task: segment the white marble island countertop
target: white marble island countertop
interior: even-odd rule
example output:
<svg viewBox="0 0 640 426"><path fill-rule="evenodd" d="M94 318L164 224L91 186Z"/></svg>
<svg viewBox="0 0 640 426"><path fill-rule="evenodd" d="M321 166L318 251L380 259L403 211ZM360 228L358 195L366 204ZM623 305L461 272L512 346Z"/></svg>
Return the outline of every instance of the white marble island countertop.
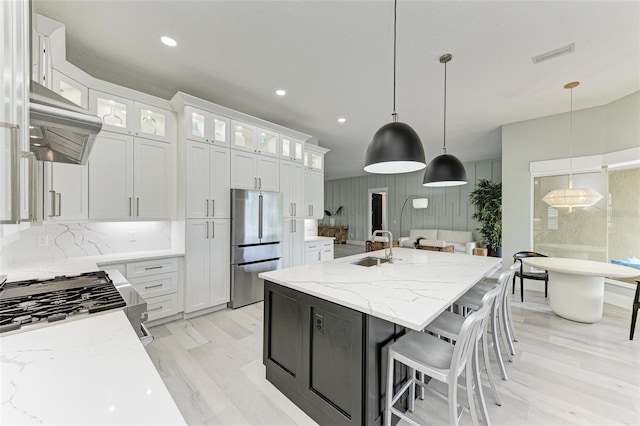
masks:
<svg viewBox="0 0 640 426"><path fill-rule="evenodd" d="M393 249L394 264L384 263L379 266L366 267L350 264L356 260L367 256L384 258L384 250L377 251L341 258L328 262L260 273L261 278L334 303L416 330L421 330L447 307L481 279L497 270L501 265L502 259L462 254L398 248Z"/></svg>
<svg viewBox="0 0 640 426"><path fill-rule="evenodd" d="M121 425L180 425L186 423L122 310L93 316L78 320L65 321L46 327L0 337L0 424L7 425L40 424L63 425L87 425L98 424Z"/></svg>

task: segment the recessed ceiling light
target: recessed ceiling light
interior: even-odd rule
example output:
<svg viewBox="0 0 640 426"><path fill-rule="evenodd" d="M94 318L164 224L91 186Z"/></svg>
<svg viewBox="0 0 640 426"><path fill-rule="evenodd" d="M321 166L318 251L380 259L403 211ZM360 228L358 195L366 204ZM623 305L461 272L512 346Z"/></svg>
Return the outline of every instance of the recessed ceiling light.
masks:
<svg viewBox="0 0 640 426"><path fill-rule="evenodd" d="M173 47L177 46L177 42L173 39L170 37L166 36L162 36L161 39L162 43L163 43L168 46Z"/></svg>
<svg viewBox="0 0 640 426"><path fill-rule="evenodd" d="M338 123L342 123L341 124L346 122L346 118L342 117L341 117L337 119Z"/></svg>
<svg viewBox="0 0 640 426"><path fill-rule="evenodd" d="M279 96L285 96L287 92L286 91L282 89L278 89L277 91L276 89L276 94Z"/></svg>

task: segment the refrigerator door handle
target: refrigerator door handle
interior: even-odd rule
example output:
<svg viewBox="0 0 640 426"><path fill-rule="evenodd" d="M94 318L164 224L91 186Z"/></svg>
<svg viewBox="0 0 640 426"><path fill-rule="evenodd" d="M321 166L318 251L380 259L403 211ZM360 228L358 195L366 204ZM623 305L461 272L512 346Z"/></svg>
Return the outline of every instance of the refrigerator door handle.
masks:
<svg viewBox="0 0 640 426"><path fill-rule="evenodd" d="M262 240L263 234L263 195L259 195L259 210L258 217L259 215L258 230L258 238Z"/></svg>

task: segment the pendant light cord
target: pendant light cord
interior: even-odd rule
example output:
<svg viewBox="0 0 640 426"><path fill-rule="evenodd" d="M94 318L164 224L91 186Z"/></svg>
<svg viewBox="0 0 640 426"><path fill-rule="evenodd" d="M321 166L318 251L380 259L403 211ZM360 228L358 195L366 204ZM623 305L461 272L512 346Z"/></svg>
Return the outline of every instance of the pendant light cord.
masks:
<svg viewBox="0 0 640 426"><path fill-rule="evenodd" d="M444 79L444 109L443 130L443 154L446 154L446 133L447 99L447 62L444 63L445 68Z"/></svg>
<svg viewBox="0 0 640 426"><path fill-rule="evenodd" d="M572 159L573 153L572 155L573 149L572 151L573 139L573 87L571 87L570 90L570 166L569 181L571 186L572 178Z"/></svg>
<svg viewBox="0 0 640 426"><path fill-rule="evenodd" d="M396 52L397 40L396 42L397 34L397 0L394 0L394 40L393 61L394 65L393 66L393 114L396 114Z"/></svg>

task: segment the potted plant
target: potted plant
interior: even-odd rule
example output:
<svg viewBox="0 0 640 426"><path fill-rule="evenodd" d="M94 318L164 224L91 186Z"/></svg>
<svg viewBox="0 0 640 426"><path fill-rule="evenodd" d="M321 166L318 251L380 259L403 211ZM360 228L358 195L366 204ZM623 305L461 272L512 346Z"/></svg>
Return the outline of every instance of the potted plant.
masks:
<svg viewBox="0 0 640 426"><path fill-rule="evenodd" d="M330 226L335 226L335 220L334 216L340 215L342 210L343 206L339 206L333 213L330 211L326 209L324 211L325 215L329 217L330 218L329 220Z"/></svg>
<svg viewBox="0 0 640 426"><path fill-rule="evenodd" d="M472 216L473 219L479 221L481 224L480 232L489 251L490 255L502 257L502 224L501 220L502 214L502 186L501 182L496 182L486 179L481 179L477 184L477 188L470 193L469 199L475 210Z"/></svg>

